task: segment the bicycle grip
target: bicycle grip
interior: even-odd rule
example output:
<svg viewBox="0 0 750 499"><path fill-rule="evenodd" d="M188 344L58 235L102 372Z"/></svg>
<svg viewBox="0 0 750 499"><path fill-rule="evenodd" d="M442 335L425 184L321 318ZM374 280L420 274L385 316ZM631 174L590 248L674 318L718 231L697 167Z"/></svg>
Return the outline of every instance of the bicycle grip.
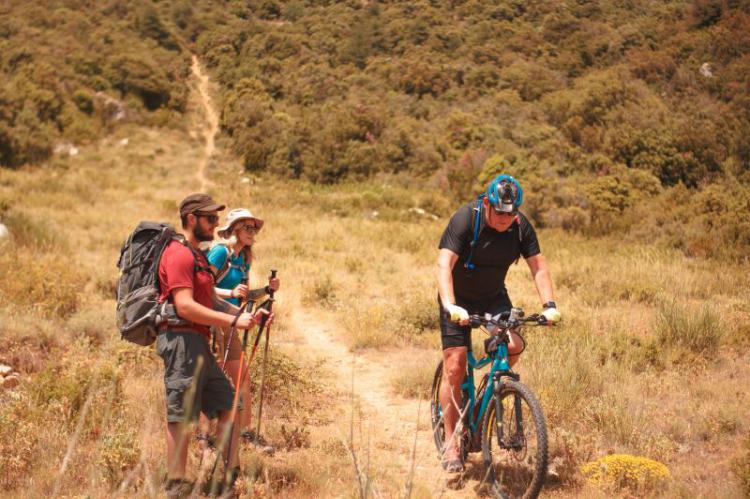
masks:
<svg viewBox="0 0 750 499"><path fill-rule="evenodd" d="M277 269L271 269L270 274L269 281L272 279L276 278L277 273ZM270 298L273 299L274 294L274 290L270 289L269 292Z"/></svg>

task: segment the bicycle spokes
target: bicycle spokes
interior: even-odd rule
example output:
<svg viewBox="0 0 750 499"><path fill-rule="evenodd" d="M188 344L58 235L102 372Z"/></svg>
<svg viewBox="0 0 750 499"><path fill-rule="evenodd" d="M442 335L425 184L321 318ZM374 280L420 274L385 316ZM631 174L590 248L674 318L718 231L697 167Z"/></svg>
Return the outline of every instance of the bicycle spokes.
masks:
<svg viewBox="0 0 750 499"><path fill-rule="evenodd" d="M538 402L526 386L513 381L503 383L500 394L496 395L483 428L482 444L485 463L491 468L488 474L494 481L494 485L500 492L499 496L514 497L535 497L542 485L546 472L547 448L545 423Z"/></svg>

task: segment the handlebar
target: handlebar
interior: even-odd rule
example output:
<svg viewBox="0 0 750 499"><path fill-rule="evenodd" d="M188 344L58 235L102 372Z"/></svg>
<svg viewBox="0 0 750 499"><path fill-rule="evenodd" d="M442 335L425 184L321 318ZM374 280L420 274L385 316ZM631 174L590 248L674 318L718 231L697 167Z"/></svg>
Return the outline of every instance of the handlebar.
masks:
<svg viewBox="0 0 750 499"><path fill-rule="evenodd" d="M550 326L554 324L549 322L542 314L536 313L526 317L509 318L509 313L503 313L499 319L493 319L488 313L483 316L476 314L469 317L470 327L475 328L491 326L495 326L501 329L514 329L526 324L538 326Z"/></svg>

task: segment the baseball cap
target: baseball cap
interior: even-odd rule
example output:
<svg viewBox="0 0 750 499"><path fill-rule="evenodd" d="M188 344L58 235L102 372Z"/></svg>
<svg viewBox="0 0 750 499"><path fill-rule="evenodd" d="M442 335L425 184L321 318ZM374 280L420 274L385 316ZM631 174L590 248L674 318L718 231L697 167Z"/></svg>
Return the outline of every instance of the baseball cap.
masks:
<svg viewBox="0 0 750 499"><path fill-rule="evenodd" d="M179 209L180 215L181 217L191 213L200 212L221 211L225 209L225 205L217 204L208 194L200 193L195 193L189 195L180 202Z"/></svg>

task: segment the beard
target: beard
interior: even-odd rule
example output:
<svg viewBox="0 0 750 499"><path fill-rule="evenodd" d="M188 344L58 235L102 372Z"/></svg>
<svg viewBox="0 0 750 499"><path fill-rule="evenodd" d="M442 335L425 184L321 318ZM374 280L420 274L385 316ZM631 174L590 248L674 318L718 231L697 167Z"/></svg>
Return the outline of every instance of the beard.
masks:
<svg viewBox="0 0 750 499"><path fill-rule="evenodd" d="M196 225L193 232L195 239L199 242L206 242L214 240L213 230L209 231L206 231L199 226L201 225Z"/></svg>

